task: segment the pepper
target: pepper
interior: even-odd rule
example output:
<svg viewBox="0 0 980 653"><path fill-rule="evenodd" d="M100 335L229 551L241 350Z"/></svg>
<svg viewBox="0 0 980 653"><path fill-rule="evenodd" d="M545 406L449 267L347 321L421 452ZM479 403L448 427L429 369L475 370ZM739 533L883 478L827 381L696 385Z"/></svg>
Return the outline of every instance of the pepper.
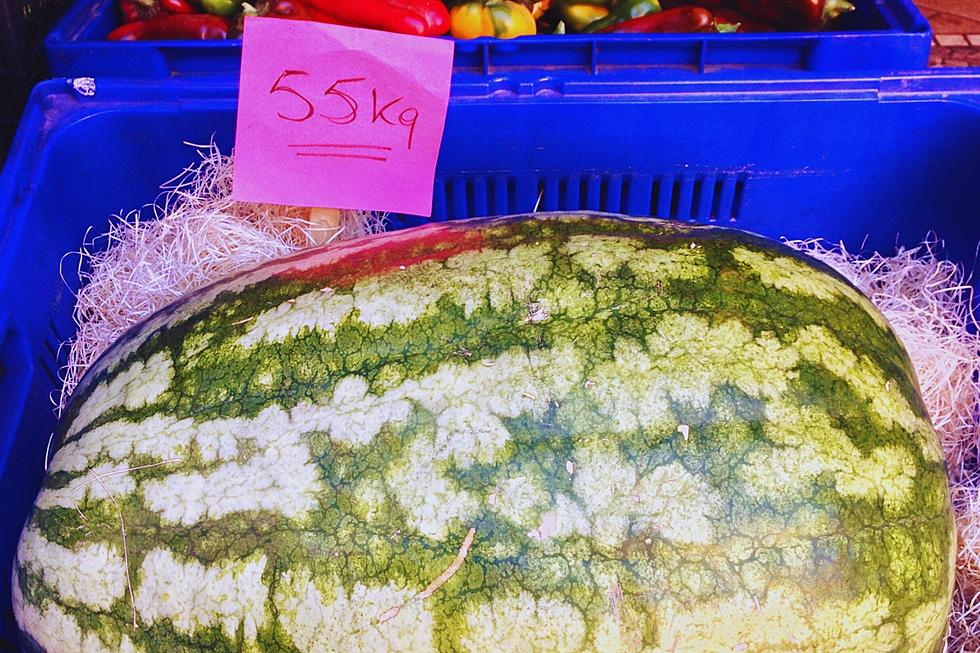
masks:
<svg viewBox="0 0 980 653"><path fill-rule="evenodd" d="M606 3L598 2L579 1L561 1L558 6L560 17L572 31L581 31L594 22L606 18L610 13Z"/></svg>
<svg viewBox="0 0 980 653"><path fill-rule="evenodd" d="M134 0L119 0L119 6L124 24L138 21L144 19L140 8Z"/></svg>
<svg viewBox="0 0 980 653"><path fill-rule="evenodd" d="M202 8L206 13L218 16L231 17L237 14L241 11L243 0L199 0Z"/></svg>
<svg viewBox="0 0 980 653"><path fill-rule="evenodd" d="M720 7L713 10L716 28L720 31L734 31L740 33L766 33L775 31L774 27L764 22L758 20L738 11L725 7Z"/></svg>
<svg viewBox="0 0 980 653"><path fill-rule="evenodd" d="M513 38L519 36L536 34L536 23L531 11L523 4L510 0L469 0L457 5L450 11L451 33L454 38L467 39L485 36L491 36L499 38Z"/></svg>
<svg viewBox="0 0 980 653"><path fill-rule="evenodd" d="M533 2L529 8L535 20L542 18L545 13L550 9L551 4L551 0L540 0Z"/></svg>
<svg viewBox="0 0 980 653"><path fill-rule="evenodd" d="M315 22L345 25L342 21L333 16L305 4L299 0L273 0L261 8L257 15L289 19L305 20Z"/></svg>
<svg viewBox="0 0 980 653"><path fill-rule="evenodd" d="M837 17L856 8L847 0L734 0L735 7L744 14L782 29L793 30L818 30Z"/></svg>
<svg viewBox="0 0 980 653"><path fill-rule="evenodd" d="M616 24L602 30L603 33L692 33L709 31L713 23L713 14L708 10L698 6L681 6L672 9L643 16Z"/></svg>
<svg viewBox="0 0 980 653"><path fill-rule="evenodd" d="M119 6L124 23L146 20L162 13L169 14L186 14L195 13L195 8L186 0L119 0Z"/></svg>
<svg viewBox="0 0 980 653"><path fill-rule="evenodd" d="M309 0L308 5L351 25L392 32L423 36L440 36L449 32L450 24L449 12L442 0Z"/></svg>
<svg viewBox="0 0 980 653"><path fill-rule="evenodd" d="M595 33L600 32L613 25L650 14L662 11L658 0L621 0L612 6L609 13L605 18L596 21L587 26L583 31L589 33Z"/></svg>
<svg viewBox="0 0 980 653"><path fill-rule="evenodd" d="M186 0L159 0L159 6L164 13L177 14L188 14L197 13L195 8Z"/></svg>
<svg viewBox="0 0 980 653"><path fill-rule="evenodd" d="M162 14L152 18L122 25L111 32L107 38L111 40L188 40L221 39L227 38L230 25L226 19L208 14Z"/></svg>
<svg viewBox="0 0 980 653"><path fill-rule="evenodd" d="M660 0L660 3L663 9L666 10L678 7L685 6L694 5L713 10L721 7L724 5L726 0Z"/></svg>

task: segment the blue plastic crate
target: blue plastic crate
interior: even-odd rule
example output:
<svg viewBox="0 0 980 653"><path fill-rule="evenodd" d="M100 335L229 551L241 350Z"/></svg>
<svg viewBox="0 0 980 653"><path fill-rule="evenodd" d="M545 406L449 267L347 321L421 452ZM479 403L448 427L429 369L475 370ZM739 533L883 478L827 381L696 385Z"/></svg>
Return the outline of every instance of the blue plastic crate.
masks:
<svg viewBox="0 0 980 653"><path fill-rule="evenodd" d="M553 74L582 71L595 75L612 70L630 70L635 74L682 75L716 71L752 75L762 68L831 72L867 70L886 71L921 69L927 66L932 34L928 23L910 0L852 0L857 9L840 21L846 31L813 33L554 36L535 36L508 41L485 38L457 43L455 65L457 76L507 75L519 79L546 70ZM104 38L122 20L115 0L79 0L49 34L44 44L52 73L58 77L99 76L158 78L214 72L238 74L241 55L241 40L108 43Z"/></svg>
<svg viewBox="0 0 980 653"><path fill-rule="evenodd" d="M778 237L819 237L888 252L897 244L915 245L930 229L946 239L947 255L973 269L980 240L980 69L961 73L927 71L915 76L837 80L770 79L747 82L592 82L565 86L559 98L549 80L516 88L516 97L495 98L487 84L455 86L436 175L435 220L532 210L593 209L730 225ZM183 142L217 141L226 152L233 142L237 89L233 81L203 80L125 83L100 81L94 97L77 96L64 81L48 81L34 91L0 183L0 498L0 651L16 651L8 581L16 539L42 479L46 446L56 423L50 399L64 355L58 344L74 334L72 265L65 266L67 286L59 274L63 254L77 249L89 228L102 233L110 215L155 200L159 185L197 157ZM402 215L399 225L421 221Z"/></svg>

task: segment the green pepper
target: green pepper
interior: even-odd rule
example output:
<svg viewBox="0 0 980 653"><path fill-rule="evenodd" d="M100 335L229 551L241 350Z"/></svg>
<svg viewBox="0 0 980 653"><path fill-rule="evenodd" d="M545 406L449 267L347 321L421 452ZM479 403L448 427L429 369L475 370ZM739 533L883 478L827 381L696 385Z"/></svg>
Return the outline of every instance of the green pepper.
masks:
<svg viewBox="0 0 980 653"><path fill-rule="evenodd" d="M620 0L611 7L609 15L588 25L583 31L589 33L595 33L618 23L630 20L661 11L661 6L658 0Z"/></svg>
<svg viewBox="0 0 980 653"><path fill-rule="evenodd" d="M200 5L204 12L215 15L227 17L233 16L241 11L241 6L244 0L200 0Z"/></svg>

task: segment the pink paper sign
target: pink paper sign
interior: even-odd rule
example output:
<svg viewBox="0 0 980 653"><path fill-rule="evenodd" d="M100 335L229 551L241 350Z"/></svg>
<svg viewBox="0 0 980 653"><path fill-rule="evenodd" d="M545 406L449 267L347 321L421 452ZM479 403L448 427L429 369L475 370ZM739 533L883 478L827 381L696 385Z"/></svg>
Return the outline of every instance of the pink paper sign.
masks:
<svg viewBox="0 0 980 653"><path fill-rule="evenodd" d="M433 182L448 104L454 47L450 40L426 38L295 20L251 17L245 23L235 154L233 197L238 200L315 207L386 211L431 216Z"/></svg>

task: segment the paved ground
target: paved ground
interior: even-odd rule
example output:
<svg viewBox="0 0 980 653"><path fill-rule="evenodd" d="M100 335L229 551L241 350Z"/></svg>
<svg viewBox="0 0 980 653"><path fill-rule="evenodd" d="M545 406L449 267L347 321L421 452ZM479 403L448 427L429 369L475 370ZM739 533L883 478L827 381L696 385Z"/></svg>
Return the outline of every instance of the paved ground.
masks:
<svg viewBox="0 0 980 653"><path fill-rule="evenodd" d="M933 27L935 37L930 64L942 66L980 66L980 0L916 0L917 5Z"/></svg>

